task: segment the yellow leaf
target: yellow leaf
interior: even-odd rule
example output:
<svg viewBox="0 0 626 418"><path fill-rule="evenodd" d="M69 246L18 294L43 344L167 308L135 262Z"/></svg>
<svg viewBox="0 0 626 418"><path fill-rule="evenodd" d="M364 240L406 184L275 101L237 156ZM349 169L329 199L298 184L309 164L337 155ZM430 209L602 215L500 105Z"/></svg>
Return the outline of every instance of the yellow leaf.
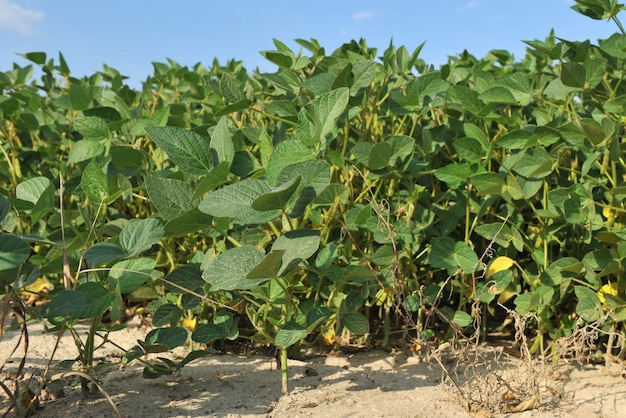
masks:
<svg viewBox="0 0 626 418"><path fill-rule="evenodd" d="M495 273L508 269L514 265L514 261L510 258L505 256L500 256L493 260L488 269L487 273L487 277L491 277Z"/></svg>
<svg viewBox="0 0 626 418"><path fill-rule="evenodd" d="M22 289L22 295L26 295L35 294L52 290L54 289L54 284L47 279L43 277L38 277L34 282L27 286Z"/></svg>
<svg viewBox="0 0 626 418"><path fill-rule="evenodd" d="M606 300L604 296L606 294L613 296L618 296L619 286L617 282L615 283L611 283L603 285L599 291L597 293L600 299L603 304L606 304Z"/></svg>

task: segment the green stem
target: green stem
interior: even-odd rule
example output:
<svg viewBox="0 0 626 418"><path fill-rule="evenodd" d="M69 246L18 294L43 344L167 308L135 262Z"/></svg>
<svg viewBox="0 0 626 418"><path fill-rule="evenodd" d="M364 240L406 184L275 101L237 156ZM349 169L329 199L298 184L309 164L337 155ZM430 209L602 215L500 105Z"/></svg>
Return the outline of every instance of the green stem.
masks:
<svg viewBox="0 0 626 418"><path fill-rule="evenodd" d="M282 394L285 395L289 394L288 377L288 351L286 347L281 347L280 350L281 373L282 389Z"/></svg>

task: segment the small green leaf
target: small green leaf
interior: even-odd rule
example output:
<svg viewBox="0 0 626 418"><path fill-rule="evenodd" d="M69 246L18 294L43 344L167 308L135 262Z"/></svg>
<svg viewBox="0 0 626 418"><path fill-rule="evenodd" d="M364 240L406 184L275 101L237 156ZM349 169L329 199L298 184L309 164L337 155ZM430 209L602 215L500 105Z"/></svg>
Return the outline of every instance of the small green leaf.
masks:
<svg viewBox="0 0 626 418"><path fill-rule="evenodd" d="M75 142L68 156L68 163L73 164L81 162L86 161L99 156L104 155L105 150L105 146L100 142L95 140L84 139L79 141Z"/></svg>
<svg viewBox="0 0 626 418"><path fill-rule="evenodd" d="M264 254L255 248L249 247L236 247L228 250L217 257L206 269L202 274L202 278L207 282L211 284L211 291L224 290L233 290L237 289L242 290L256 288L267 279L261 279L250 280L246 278L247 274L264 259Z"/></svg>
<svg viewBox="0 0 626 418"><path fill-rule="evenodd" d="M164 227L165 236L170 237L182 236L186 234L208 228L212 226L213 217L200 211L197 207L167 222Z"/></svg>
<svg viewBox="0 0 626 418"><path fill-rule="evenodd" d="M369 322L365 316L359 313L355 312L349 312L342 315L341 319L346 328L355 334L359 335L368 334L370 329Z"/></svg>
<svg viewBox="0 0 626 418"><path fill-rule="evenodd" d="M166 326L167 325L173 326L177 324L182 317L183 311L179 307L175 305L170 303L166 303L166 304L159 306L152 316L152 325L156 327Z"/></svg>
<svg viewBox="0 0 626 418"><path fill-rule="evenodd" d="M217 164L225 162L230 166L234 158L235 152L234 145L228 127L227 117L221 117L214 128L211 136L210 147L214 160Z"/></svg>
<svg viewBox="0 0 626 418"><path fill-rule="evenodd" d="M187 330L181 327L173 327L169 328L158 328L151 331L146 335L145 342L148 345L164 345L170 350L171 350L184 344L187 340L189 335Z"/></svg>
<svg viewBox="0 0 626 418"><path fill-rule="evenodd" d="M308 333L306 329L295 322L291 321L286 323L277 333L275 339L275 343L277 347L282 348L290 347L306 337Z"/></svg>
<svg viewBox="0 0 626 418"><path fill-rule="evenodd" d="M236 219L245 224L265 223L270 221L280 215L280 211L276 210L264 211L257 211L252 206L253 202L262 195L271 191L270 185L264 179L247 179L228 185L212 193L208 194L200 204L199 209L203 212L216 217L228 217Z"/></svg>
<svg viewBox="0 0 626 418"><path fill-rule="evenodd" d="M74 128L82 135L85 140L95 140L97 141L107 139L111 137L111 132L106 122L101 118L93 116L85 116L76 119L74 122Z"/></svg>
<svg viewBox="0 0 626 418"><path fill-rule="evenodd" d="M283 256L287 250L273 250L264 257L262 261L253 268L246 276L247 279L269 279L278 277L278 274L283 263Z"/></svg>
<svg viewBox="0 0 626 418"><path fill-rule="evenodd" d="M194 190L190 185L181 180L166 178L155 176L145 176L145 183L146 190L152 202L161 215L167 220L175 218L197 207L198 202L193 199Z"/></svg>
<svg viewBox="0 0 626 418"><path fill-rule="evenodd" d="M284 276L302 261L307 259L313 255L319 247L320 239L320 230L301 229L299 230L289 231L278 237L272 246L272 251L281 250L286 250L282 258L282 266L278 274L279 277Z"/></svg>
<svg viewBox="0 0 626 418"><path fill-rule="evenodd" d="M152 126L146 128L146 131L155 143L161 147L167 154L172 161L182 170L191 174L203 175L208 173L213 167L213 159L208 140L192 131L189 131L181 128L162 126Z"/></svg>
<svg viewBox="0 0 626 418"><path fill-rule="evenodd" d="M164 230L162 222L155 218L148 219L133 219L123 228L119 236L120 244L127 252L126 259L146 251L159 242L163 238Z"/></svg>
<svg viewBox="0 0 626 418"><path fill-rule="evenodd" d="M478 263L478 258L474 251L465 243L461 241L455 242L451 237L433 238L430 256L430 262L433 267L444 268L451 274L459 269L466 273L471 273Z"/></svg>
<svg viewBox="0 0 626 418"><path fill-rule="evenodd" d="M11 270L18 267L27 260L30 255L30 248L28 244L17 236L2 233L0 236L0 271Z"/></svg>
<svg viewBox="0 0 626 418"><path fill-rule="evenodd" d="M283 209L298 187L302 178L298 176L291 179L285 183L258 197L253 201L251 207L257 211L268 211L281 210Z"/></svg>
<svg viewBox="0 0 626 418"><path fill-rule="evenodd" d="M473 321L472 317L467 313L463 311L456 311L454 314L452 321L455 324L459 327L462 328L469 326Z"/></svg>
<svg viewBox="0 0 626 418"><path fill-rule="evenodd" d="M269 159L267 169L267 182L271 185L277 185L276 181L279 175L286 167L302 162L311 160L316 156L308 147L297 141L289 140L278 143Z"/></svg>
<svg viewBox="0 0 626 418"><path fill-rule="evenodd" d="M202 273L200 269L193 265L184 265L179 267L178 267L168 274L163 281L166 289L170 292L176 294L186 293L188 291L194 291L206 283L202 278Z"/></svg>
<svg viewBox="0 0 626 418"><path fill-rule="evenodd" d="M92 267L112 261L126 256L126 251L119 246L113 243L103 242L105 243L97 243L91 246L83 255L89 267Z"/></svg>
<svg viewBox="0 0 626 418"><path fill-rule="evenodd" d="M112 266L109 272L108 279L109 284L121 294L126 294L135 290L145 283L151 276L156 265L156 260L148 258L139 258L137 259L123 260Z"/></svg>
<svg viewBox="0 0 626 418"><path fill-rule="evenodd" d="M81 187L84 193L95 203L105 202L109 195L109 188L107 176L103 173L97 165L92 161L87 165L83 171L81 179Z"/></svg>
<svg viewBox="0 0 626 418"><path fill-rule="evenodd" d="M578 301L576 309L576 313L587 322L592 322L600 318L603 314L602 305L599 297L597 293L585 286L574 286L574 291Z"/></svg>

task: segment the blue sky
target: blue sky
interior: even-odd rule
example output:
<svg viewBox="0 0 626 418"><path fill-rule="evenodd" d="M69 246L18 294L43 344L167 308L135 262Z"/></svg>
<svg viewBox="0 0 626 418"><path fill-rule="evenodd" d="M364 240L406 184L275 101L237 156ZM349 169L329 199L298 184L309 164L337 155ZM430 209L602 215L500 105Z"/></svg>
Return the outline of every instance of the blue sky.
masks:
<svg viewBox="0 0 626 418"><path fill-rule="evenodd" d="M412 52L420 43L427 41L420 55L427 63L438 66L446 62L448 56L456 55L465 49L481 59L492 49L505 49L513 53L517 60L523 58L525 47L521 40L545 39L553 28L557 36L574 41L605 39L618 29L613 23L592 20L571 10L572 0L491 0L335 1L319 0L307 2L279 1L233 1L185 0L176 2L156 0L0 0L0 71L9 70L14 62L23 65L28 63L15 53L44 51L57 62L58 52L62 52L74 76L79 77L101 70L103 62L130 77L130 84L137 87L152 71L151 62L172 59L182 65L192 66L198 62L210 66L216 56L222 63L231 58L241 59L248 70L273 71L275 67L260 55L258 51L275 49L271 39L277 38L298 52L299 48L292 40L298 38L316 38L328 53L352 39L365 38L369 46L378 48L380 54L392 40L396 46L404 45Z"/></svg>

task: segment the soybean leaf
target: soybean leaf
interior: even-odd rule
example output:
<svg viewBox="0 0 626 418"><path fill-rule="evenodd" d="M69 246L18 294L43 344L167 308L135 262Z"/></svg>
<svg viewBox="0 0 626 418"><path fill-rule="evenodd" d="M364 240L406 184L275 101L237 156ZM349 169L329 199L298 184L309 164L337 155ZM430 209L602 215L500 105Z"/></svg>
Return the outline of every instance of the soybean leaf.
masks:
<svg viewBox="0 0 626 418"><path fill-rule="evenodd" d="M189 335L187 330L181 327L172 327L170 328L158 328L151 331L146 335L145 342L148 345L164 345L170 350L182 345L186 342Z"/></svg>
<svg viewBox="0 0 626 418"><path fill-rule="evenodd" d="M88 248L83 256L86 261L88 266L91 267L106 263L126 256L126 251L117 244L105 242L103 243L97 243Z"/></svg>
<svg viewBox="0 0 626 418"><path fill-rule="evenodd" d="M155 176L146 176L145 181L146 190L152 202L161 215L167 220L169 220L181 215L197 206L197 202L193 197L194 191L192 187L185 182L180 180Z"/></svg>
<svg viewBox="0 0 626 418"><path fill-rule="evenodd" d="M234 158L235 152L234 145L228 127L227 117L221 117L214 128L211 136L210 147L215 163L218 164L224 162L230 166Z"/></svg>
<svg viewBox="0 0 626 418"><path fill-rule="evenodd" d="M264 257L262 261L253 268L246 276L247 279L265 279L278 277L278 274L283 263L283 256L287 250L273 250Z"/></svg>
<svg viewBox="0 0 626 418"><path fill-rule="evenodd" d="M202 278L207 282L211 284L211 291L224 290L233 290L237 289L241 290L250 289L257 287L268 279L247 279L246 276L253 268L263 260L264 254L255 248L249 247L236 247L228 250L217 257L202 273Z"/></svg>
<svg viewBox="0 0 626 418"><path fill-rule="evenodd" d="M180 294L190 290L193 291L202 286L205 282L202 278L202 271L197 267L193 265L184 265L177 268L167 275L163 281L166 289L171 293Z"/></svg>
<svg viewBox="0 0 626 418"><path fill-rule="evenodd" d="M451 237L433 238L430 256L430 262L433 267L444 268L451 274L460 268L465 273L470 273L478 262L478 258L474 251L465 243L461 241L455 242Z"/></svg>
<svg viewBox="0 0 626 418"><path fill-rule="evenodd" d="M346 328L355 334L360 335L367 334L370 328L369 326L369 322L365 316L359 313L355 312L347 312L342 315L341 319Z"/></svg>
<svg viewBox="0 0 626 418"><path fill-rule="evenodd" d="M279 277L285 275L302 261L307 259L313 255L319 247L320 237L320 230L300 229L302 230L289 231L277 238L272 247L272 251L281 250L285 250L282 260L282 265L278 274Z"/></svg>
<svg viewBox="0 0 626 418"><path fill-rule="evenodd" d="M118 292L122 294L127 294L137 289L149 279L156 265L156 260L148 258L139 258L137 259L123 260L113 265L109 272L108 279L109 284Z"/></svg>
<svg viewBox="0 0 626 418"><path fill-rule="evenodd" d="M284 183L268 192L263 194L255 199L251 204L252 209L259 211L268 211L281 210L283 209L298 187L302 178L298 176Z"/></svg>
<svg viewBox="0 0 626 418"><path fill-rule="evenodd" d="M95 203L105 202L109 195L109 185L107 176L103 173L97 165L92 161L87 165L83 171L81 179L81 187L84 193Z"/></svg>
<svg viewBox="0 0 626 418"><path fill-rule="evenodd" d="M182 170L191 174L203 175L209 172L213 167L213 159L207 139L194 132L177 127L159 126L146 127L146 131L155 143L161 147L167 154L172 161Z"/></svg>
<svg viewBox="0 0 626 418"><path fill-rule="evenodd" d="M215 217L231 217L245 224L252 224L268 222L280 215L280 211L276 210L262 211L255 210L252 206L253 202L262 195L271 191L270 185L264 179L247 179L228 185L206 196L199 205L199 209L203 212Z"/></svg>
<svg viewBox="0 0 626 418"><path fill-rule="evenodd" d="M348 103L349 95L349 89L345 87L341 87L315 99L308 104L300 111L298 119L298 124L296 128L296 137L306 145L325 148L328 142L334 139L337 131L336 120L345 110Z"/></svg>
<svg viewBox="0 0 626 418"><path fill-rule="evenodd" d="M153 326L158 327L168 325L173 326L178 323L182 316L183 312L179 307L175 305L170 303L166 303L166 304L159 306L154 313L152 318L152 322Z"/></svg>
<svg viewBox="0 0 626 418"><path fill-rule="evenodd" d="M153 245L157 243L163 238L164 230L162 222L155 218L148 219L133 219L123 228L119 236L120 243L127 253L126 258L132 257L150 249Z"/></svg>
<svg viewBox="0 0 626 418"><path fill-rule="evenodd" d="M0 271L15 269L27 260L30 255L30 247L25 241L18 237L13 235L2 233L4 234L0 234Z"/></svg>
<svg viewBox="0 0 626 418"><path fill-rule="evenodd" d="M574 286L574 291L578 301L576 309L576 313L587 322L592 322L600 318L603 314L602 305L599 297L597 293L585 286Z"/></svg>
<svg viewBox="0 0 626 418"><path fill-rule="evenodd" d="M280 173L287 167L295 164L313 159L315 155L308 147L298 141L288 140L278 144L275 148L269 159L267 169L267 182L273 186L277 185L276 181Z"/></svg>
<svg viewBox="0 0 626 418"><path fill-rule="evenodd" d="M180 236L206 228L211 227L212 223L213 217L201 211L197 208L195 208L167 222L164 227L164 232L165 236L170 237Z"/></svg>
<svg viewBox="0 0 626 418"><path fill-rule="evenodd" d="M275 343L277 347L284 348L289 347L297 343L308 335L307 330L296 322L290 321L285 324L277 333L275 339Z"/></svg>

